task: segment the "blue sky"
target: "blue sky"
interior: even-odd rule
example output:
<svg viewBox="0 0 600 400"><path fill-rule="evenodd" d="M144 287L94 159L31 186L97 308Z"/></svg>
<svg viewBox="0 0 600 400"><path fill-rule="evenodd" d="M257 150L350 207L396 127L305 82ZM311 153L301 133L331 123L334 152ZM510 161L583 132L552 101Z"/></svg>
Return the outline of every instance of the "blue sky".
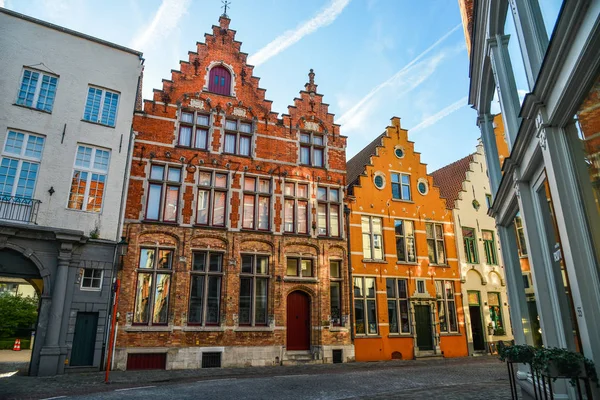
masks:
<svg viewBox="0 0 600 400"><path fill-rule="evenodd" d="M315 70L318 89L341 125L341 133L348 136L348 159L383 131L392 116L399 116L430 172L474 151L479 132L475 122L476 114L467 104L468 86L468 60L457 0L233 0L228 13L232 21L230 27L237 31L236 39L243 42L242 47L255 65L254 75L260 77L275 112L284 113L307 81L310 67ZM150 97L153 88L161 86L161 78L170 78L170 69L178 69L178 60L187 58L187 52L195 49L195 42L202 41L222 12L220 0L107 0L103 1L67 0L0 0L7 8L142 51L145 57L144 98Z"/></svg>

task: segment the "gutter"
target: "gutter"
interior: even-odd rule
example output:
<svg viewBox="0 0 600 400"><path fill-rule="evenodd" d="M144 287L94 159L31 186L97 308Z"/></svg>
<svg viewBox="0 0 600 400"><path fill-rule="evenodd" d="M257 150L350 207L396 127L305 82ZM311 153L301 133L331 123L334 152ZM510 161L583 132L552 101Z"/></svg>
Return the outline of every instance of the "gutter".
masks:
<svg viewBox="0 0 600 400"><path fill-rule="evenodd" d="M350 208L346 205L344 205L344 213L346 217L346 236L348 256L348 276L349 280L348 291L349 289L348 297L350 301L349 308L350 325L350 329L351 343L354 344L355 335L354 331L353 314L353 292L352 288L353 283L352 270L352 260L350 242L350 221L349 217L351 212Z"/></svg>

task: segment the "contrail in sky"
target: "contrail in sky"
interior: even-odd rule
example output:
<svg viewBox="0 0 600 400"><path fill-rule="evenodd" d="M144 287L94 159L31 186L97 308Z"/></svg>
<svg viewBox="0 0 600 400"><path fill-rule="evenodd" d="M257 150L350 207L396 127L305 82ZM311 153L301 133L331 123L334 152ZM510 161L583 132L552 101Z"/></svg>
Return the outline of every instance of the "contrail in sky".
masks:
<svg viewBox="0 0 600 400"><path fill-rule="evenodd" d="M145 30L136 36L132 42L131 47L138 50L145 50L147 45L149 45L159 37L164 37L177 27L180 20L187 11L190 4L190 0L163 0L156 13L152 21Z"/></svg>
<svg viewBox="0 0 600 400"><path fill-rule="evenodd" d="M411 134L432 125L438 121L442 119L456 111L466 105L468 99L466 96L444 108L438 112L426 118L417 125L410 130Z"/></svg>

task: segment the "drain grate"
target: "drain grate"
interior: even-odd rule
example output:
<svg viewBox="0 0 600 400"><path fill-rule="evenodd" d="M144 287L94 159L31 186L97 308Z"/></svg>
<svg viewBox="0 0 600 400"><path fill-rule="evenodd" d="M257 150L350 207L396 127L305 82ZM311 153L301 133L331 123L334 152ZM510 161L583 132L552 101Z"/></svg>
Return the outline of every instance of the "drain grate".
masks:
<svg viewBox="0 0 600 400"><path fill-rule="evenodd" d="M222 353L220 352L206 352L202 353L202 368L220 368L221 366L221 357Z"/></svg>

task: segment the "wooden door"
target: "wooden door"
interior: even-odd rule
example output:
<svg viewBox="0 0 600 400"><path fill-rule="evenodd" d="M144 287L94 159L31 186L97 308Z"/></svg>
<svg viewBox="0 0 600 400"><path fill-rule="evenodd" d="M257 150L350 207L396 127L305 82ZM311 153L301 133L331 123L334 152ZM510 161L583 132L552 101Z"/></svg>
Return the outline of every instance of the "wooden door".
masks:
<svg viewBox="0 0 600 400"><path fill-rule="evenodd" d="M229 70L222 66L216 66L211 69L209 77L209 91L215 93L229 96L230 94L231 76Z"/></svg>
<svg viewBox="0 0 600 400"><path fill-rule="evenodd" d="M415 316L417 339L417 345L420 350L433 350L433 341L432 334L431 317L430 306L426 305L415 305L414 308L415 312Z"/></svg>
<svg viewBox="0 0 600 400"><path fill-rule="evenodd" d="M308 295L300 291L296 291L289 294L287 300L287 350L310 350L310 301Z"/></svg>
<svg viewBox="0 0 600 400"><path fill-rule="evenodd" d="M98 317L98 312L78 312L77 314L70 363L71 366L93 366L94 355Z"/></svg>
<svg viewBox="0 0 600 400"><path fill-rule="evenodd" d="M473 349L477 351L484 351L485 349L484 334L482 325L481 310L480 305L469 305L469 311L471 323L471 328L473 343Z"/></svg>

